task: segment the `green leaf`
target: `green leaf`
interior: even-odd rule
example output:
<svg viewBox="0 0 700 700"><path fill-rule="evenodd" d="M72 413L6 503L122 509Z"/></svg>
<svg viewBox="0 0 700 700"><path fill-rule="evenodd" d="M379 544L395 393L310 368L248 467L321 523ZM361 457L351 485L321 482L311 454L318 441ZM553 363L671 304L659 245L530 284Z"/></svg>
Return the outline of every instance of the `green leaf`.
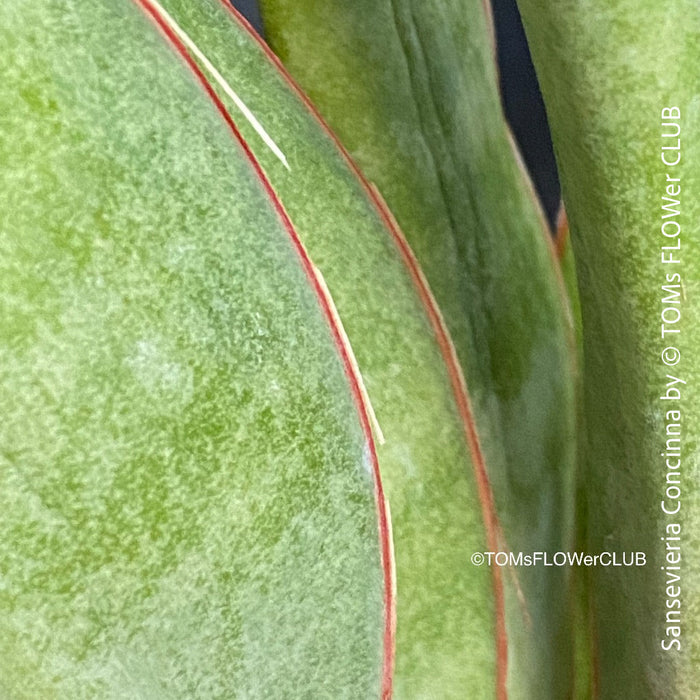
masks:
<svg viewBox="0 0 700 700"><path fill-rule="evenodd" d="M583 318L587 436L585 473L590 551L646 552L645 568L605 568L592 570L599 694L603 698L697 698L700 651L697 548L700 508L698 499L700 400L698 389L700 334L696 300L700 279L698 257L692 252L697 240L696 222L700 213L700 156L697 69L700 59L700 15L696 1L560 3L522 0L521 7L550 118L575 252ZM681 379L679 399L660 400L668 393L669 375ZM669 345L681 351L677 365L665 366L661 354ZM663 236L663 221L677 221L681 228L679 235ZM678 216L663 208L665 196L679 201ZM678 197L667 192L668 177L680 179ZM660 539L673 535L674 525L680 526L680 550L671 550L679 541ZM680 119L663 115L668 108L678 108ZM668 489L680 488L680 500L668 497ZM679 513L664 513L662 500L671 511L680 503ZM672 627L679 627L681 638L675 644ZM680 163L673 164L680 137ZM680 576L675 592L672 574ZM670 331L662 337L663 322Z"/></svg>
<svg viewBox="0 0 700 700"><path fill-rule="evenodd" d="M386 684L391 588L387 525L366 418L354 399L360 390L324 297L281 207L196 76L136 2L4 2L0 8L0 212L0 403L0 696L10 698L88 698L377 697Z"/></svg>
<svg viewBox="0 0 700 700"><path fill-rule="evenodd" d="M471 394L503 537L501 547L523 552L567 550L573 543L574 428L575 408L571 329L561 285L542 217L517 159L501 112L488 21L482 2L297 1L263 0L261 5L270 43L384 196L419 259L452 334ZM509 687L510 697L564 697L568 691L571 672L568 576L566 570L537 567L506 573Z"/></svg>
<svg viewBox="0 0 700 700"><path fill-rule="evenodd" d="M561 202L556 224L556 231L554 235L554 244L555 252L560 268L569 312L571 316L571 323L573 330L574 353L577 369L576 377L577 381L577 387L576 394L578 399L583 389L579 386L581 379L578 369L582 363L583 354L582 350L583 342L580 302L578 288L575 263L568 219L564 205ZM576 401L578 407L581 401ZM576 477L581 477L579 472Z"/></svg>
<svg viewBox="0 0 700 700"><path fill-rule="evenodd" d="M280 71L272 56L235 19L222 1L192 2L165 0L159 13L198 61L265 168L310 253L326 280L359 366L384 439L378 450L383 483L391 506L397 577L396 669L393 688L395 697L494 697L497 680L496 657L503 626L501 571L470 565L470 554L497 546L488 486L483 473L483 462L460 372L446 331L416 263L380 198L360 177L330 133L319 123L310 106ZM253 116L246 117L238 105L242 101Z"/></svg>

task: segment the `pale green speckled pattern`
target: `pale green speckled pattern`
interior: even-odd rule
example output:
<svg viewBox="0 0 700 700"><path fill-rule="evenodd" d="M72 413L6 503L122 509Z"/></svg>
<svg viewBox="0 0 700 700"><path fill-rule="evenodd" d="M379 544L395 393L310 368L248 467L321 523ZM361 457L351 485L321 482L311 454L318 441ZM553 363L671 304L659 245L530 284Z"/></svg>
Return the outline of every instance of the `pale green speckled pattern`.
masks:
<svg viewBox="0 0 700 700"><path fill-rule="evenodd" d="M698 226L700 215L700 92L697 85L700 62L700 7L695 0L656 2L649 0L519 0L551 123L579 277L584 335L586 424L589 429L585 473L590 550L646 551L649 563L643 570L601 569L593 570L593 610L600 699L624 698L683 700L697 699L700 686L700 576L697 553L700 549L700 524L698 431L700 426L700 346ZM669 523L681 524L681 650L663 651L661 644L666 637L667 596L666 545L661 539ZM681 408L681 509L678 515L663 514L661 503L666 487L666 425L675 423L665 411ZM677 238L665 238L660 231L668 176L681 178L679 217L681 249L673 254L681 263L662 264L662 245L675 246ZM680 273L682 280L681 333L661 337L662 309L677 306L662 299L673 298L673 290L663 291L667 273ZM677 138L662 138L663 133L673 134L672 119L662 119L663 108L680 108L681 163L670 167L661 161L662 146L676 146ZM680 402L659 400L666 393L667 373L684 380ZM677 346L682 357L676 366L664 366L660 354L668 345Z"/></svg>
<svg viewBox="0 0 700 700"><path fill-rule="evenodd" d="M573 547L573 499L575 444L575 407L571 333L564 297L539 210L513 152L501 108L488 21L482 0L261 0L267 38L370 179L378 186L416 253L448 324L466 376L506 544L513 552L556 551ZM572 678L570 620L572 614L567 571L541 567L516 570L525 603L523 607L510 572L506 571L509 697L562 698L569 692ZM414 698L409 688L397 697Z"/></svg>
<svg viewBox="0 0 700 700"><path fill-rule="evenodd" d="M0 406L0 696L4 700L110 698L339 698L378 697L384 617L376 507L366 441L337 349L295 250L254 173L219 114L153 25L131 0L31 1L0 5Z"/></svg>

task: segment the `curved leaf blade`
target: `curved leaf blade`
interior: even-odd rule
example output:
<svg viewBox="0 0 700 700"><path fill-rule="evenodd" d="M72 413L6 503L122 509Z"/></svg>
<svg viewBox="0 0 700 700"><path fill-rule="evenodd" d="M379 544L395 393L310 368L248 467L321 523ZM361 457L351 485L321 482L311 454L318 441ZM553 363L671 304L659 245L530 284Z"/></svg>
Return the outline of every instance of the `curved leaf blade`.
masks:
<svg viewBox="0 0 700 700"><path fill-rule="evenodd" d="M470 566L469 555L488 547L478 487L472 475L482 458L460 372L441 318L415 260L377 194L364 181L302 96L251 34L230 22L232 12L219 0L195 4L170 0L160 3L183 35L264 166L312 256L325 277L355 353L386 442L378 447L383 480L392 509L397 575L397 650L394 688L396 696L438 693L444 698L495 694L497 645L493 635L498 622L498 588L489 591L491 573ZM492 512L486 506L486 527L495 532ZM239 109L242 100L253 120Z"/></svg>
<svg viewBox="0 0 700 700"><path fill-rule="evenodd" d="M309 694L348 697L380 695L384 657L386 573L382 566L371 440L353 397L353 384L303 259L257 171L198 84L135 3L61 2L2 6L2 134L2 212L11 212L2 229L1 393L7 416L0 429L2 494L0 666L4 693L45 697L217 697Z"/></svg>
<svg viewBox="0 0 700 700"><path fill-rule="evenodd" d="M503 538L501 546L517 552L569 550L573 541L573 519L575 398L570 320L544 222L517 158L502 114L496 83L491 34L482 2L293 2L264 0L261 4L268 37L273 47L387 201L417 255L447 322L469 385ZM568 577L564 571L520 568L517 586L507 574L508 690L512 696L562 697L569 691L571 672Z"/></svg>

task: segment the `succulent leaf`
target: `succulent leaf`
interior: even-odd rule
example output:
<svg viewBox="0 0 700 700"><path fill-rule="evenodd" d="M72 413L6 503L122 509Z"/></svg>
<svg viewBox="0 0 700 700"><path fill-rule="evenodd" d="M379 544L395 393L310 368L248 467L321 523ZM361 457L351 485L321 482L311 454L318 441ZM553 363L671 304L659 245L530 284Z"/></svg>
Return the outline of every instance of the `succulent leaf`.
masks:
<svg viewBox="0 0 700 700"><path fill-rule="evenodd" d="M0 393L4 416L0 428L0 693L5 697L80 698L131 697L378 697L388 677L386 636L391 614L390 543L372 441L349 358L311 265L271 187L196 75L136 2L5 2L0 9L0 121L0 211L4 212L0 246Z"/></svg>
<svg viewBox="0 0 700 700"><path fill-rule="evenodd" d="M491 496L483 471L483 459L460 369L448 334L417 263L377 191L368 184L306 99L281 71L278 62L220 1L196 3L160 0L163 16L184 35L199 65L212 76L212 84L263 165L328 286L354 352L384 439L378 448L382 479L391 505L398 587L397 606L395 696L438 694L445 698L493 696L495 688L497 645L502 589L499 572L470 566L469 555L496 545Z"/></svg>
<svg viewBox="0 0 700 700"><path fill-rule="evenodd" d="M698 501L700 400L698 385L700 334L696 301L700 279L697 255L693 255L700 201L696 195L700 181L699 103L696 77L700 48L700 13L697 2L554 2L523 0L519 1L549 115L571 230L579 283L583 329L586 438L584 473L589 546L592 551L645 552L647 565L639 568L598 568L591 570L597 694L601 698L631 697L688 699L697 697L700 651L697 549L700 505ZM668 345L678 349L680 358L676 365L664 365L663 352ZM682 498L668 497L678 488ZM663 323L670 331L662 337ZM682 637L673 637L676 626Z"/></svg>
<svg viewBox="0 0 700 700"><path fill-rule="evenodd" d="M573 541L573 520L575 393L570 318L544 222L516 155L502 113L497 88L489 19L481 2L369 2L263 0L261 4L267 39L385 199L416 254L451 332L470 392L501 533L500 548L524 552L569 550ZM505 570L508 684L509 697L563 697L571 683L570 613L567 572L541 568ZM506 693L501 669L498 693Z"/></svg>

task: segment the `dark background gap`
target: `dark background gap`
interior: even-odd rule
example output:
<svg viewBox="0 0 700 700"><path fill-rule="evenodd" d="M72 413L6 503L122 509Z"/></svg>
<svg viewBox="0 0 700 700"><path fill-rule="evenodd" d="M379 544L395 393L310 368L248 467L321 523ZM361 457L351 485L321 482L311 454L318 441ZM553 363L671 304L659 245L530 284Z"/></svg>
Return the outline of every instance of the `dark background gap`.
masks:
<svg viewBox="0 0 700 700"><path fill-rule="evenodd" d="M518 9L515 0L492 0L497 42L501 92L505 113L521 152L550 224L555 228L560 201L560 187L545 109Z"/></svg>
<svg viewBox="0 0 700 700"><path fill-rule="evenodd" d="M231 0L233 5L243 14L259 34L263 37L262 22L258 6L257 0Z"/></svg>
<svg viewBox="0 0 700 700"><path fill-rule="evenodd" d="M545 110L519 14L515 0L492 0L492 5L497 39L501 92L506 115L550 224L554 227L560 203L560 189ZM244 14L258 32L264 35L261 18L256 0L232 0L233 4Z"/></svg>

